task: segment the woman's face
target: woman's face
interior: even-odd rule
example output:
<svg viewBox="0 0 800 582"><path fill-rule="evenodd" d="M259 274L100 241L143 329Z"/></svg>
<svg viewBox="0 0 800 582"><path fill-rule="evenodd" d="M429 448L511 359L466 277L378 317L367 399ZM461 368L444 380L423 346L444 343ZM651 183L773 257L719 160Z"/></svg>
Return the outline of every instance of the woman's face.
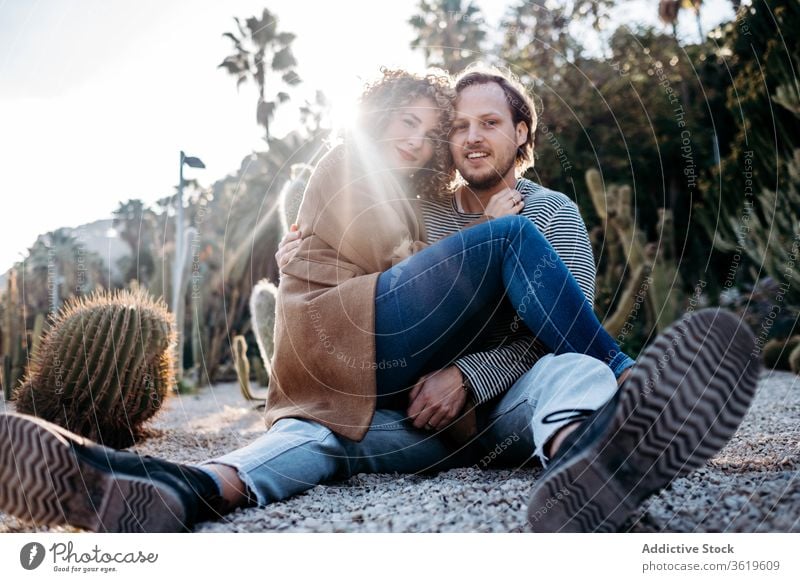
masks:
<svg viewBox="0 0 800 582"><path fill-rule="evenodd" d="M439 122L439 110L434 102L430 98L423 97L417 99L406 106L397 109L390 114L390 120L380 140L380 144L389 167L406 174L410 174L426 166L434 155L434 134Z"/></svg>

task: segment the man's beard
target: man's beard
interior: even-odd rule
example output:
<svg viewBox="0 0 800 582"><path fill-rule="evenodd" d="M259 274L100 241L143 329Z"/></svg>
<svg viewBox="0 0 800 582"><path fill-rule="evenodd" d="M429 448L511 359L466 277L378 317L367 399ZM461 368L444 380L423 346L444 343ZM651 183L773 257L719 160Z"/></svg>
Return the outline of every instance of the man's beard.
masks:
<svg viewBox="0 0 800 582"><path fill-rule="evenodd" d="M515 163L515 152L507 158L509 159L501 160L500 167L491 168L486 176L469 176L463 171L459 170L462 176L466 181L468 186L473 190L482 191L488 190L498 185L512 169Z"/></svg>

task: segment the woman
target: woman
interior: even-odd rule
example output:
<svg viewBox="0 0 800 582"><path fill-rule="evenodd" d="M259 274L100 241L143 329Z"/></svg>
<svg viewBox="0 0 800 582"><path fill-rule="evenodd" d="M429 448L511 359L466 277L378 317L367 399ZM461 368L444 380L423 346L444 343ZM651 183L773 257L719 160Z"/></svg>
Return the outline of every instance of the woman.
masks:
<svg viewBox="0 0 800 582"><path fill-rule="evenodd" d="M598 322L576 282L547 241L527 218L516 216L512 207L506 217L485 216L468 230L482 250L459 268L459 306L426 320L423 312L413 319L425 323L397 332L397 319L390 293L400 285L417 286L420 294L434 293L451 285L453 279L407 280L403 273L417 273L423 266L445 261L464 261L453 255L453 245L426 245L423 223L416 203L417 197L450 195L446 187L454 177L447 139L453 114L453 93L444 77L419 78L402 71L386 71L382 80L368 89L362 98L360 123L341 145L329 152L311 175L297 221L304 236L297 253L282 270L275 329L275 350L266 417L269 426L284 417L310 419L353 441L363 439L380 397L382 407L404 408L408 390L433 363L457 352L465 335L458 332L490 302L506 292L524 321L553 352L582 352L607 362L618 378L632 363ZM575 315L563 331L547 314L559 309ZM430 300L418 304L423 311L433 304ZM545 280L541 279L542 265L548 266Z"/></svg>

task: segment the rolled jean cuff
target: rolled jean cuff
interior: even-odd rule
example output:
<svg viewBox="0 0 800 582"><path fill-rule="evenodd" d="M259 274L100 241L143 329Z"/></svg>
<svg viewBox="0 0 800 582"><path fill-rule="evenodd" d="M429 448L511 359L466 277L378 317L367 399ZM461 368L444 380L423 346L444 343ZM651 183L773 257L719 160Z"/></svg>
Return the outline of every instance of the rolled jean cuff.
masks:
<svg viewBox="0 0 800 582"><path fill-rule="evenodd" d="M222 498L224 489L222 480L218 473L207 466L213 463L210 461L206 461L200 464L195 464L194 467L200 469L212 479L218 488L219 494Z"/></svg>
<svg viewBox="0 0 800 582"><path fill-rule="evenodd" d="M563 428L573 423L582 421L582 419L574 418L546 426L540 425L537 430L538 440L535 448L534 455L540 462L543 468L546 468L551 459L545 453L545 447L549 445L552 438Z"/></svg>
<svg viewBox="0 0 800 582"><path fill-rule="evenodd" d="M608 364L617 380L623 372L634 365L635 361L623 352L618 352Z"/></svg>
<svg viewBox="0 0 800 582"><path fill-rule="evenodd" d="M245 486L248 500L248 505L262 508L266 507L269 502L264 495L260 493L253 479L239 464L234 461L221 460L222 458L205 461L195 466L202 470L214 480L218 487L222 496L223 484L220 477L217 473L206 466L213 464L224 465L235 470L239 478Z"/></svg>

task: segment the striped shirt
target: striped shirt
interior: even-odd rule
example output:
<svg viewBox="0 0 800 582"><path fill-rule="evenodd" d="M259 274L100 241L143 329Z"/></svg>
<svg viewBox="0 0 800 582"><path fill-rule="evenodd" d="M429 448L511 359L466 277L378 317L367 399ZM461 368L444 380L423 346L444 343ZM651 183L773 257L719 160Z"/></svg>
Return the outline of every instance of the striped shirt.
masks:
<svg viewBox="0 0 800 582"><path fill-rule="evenodd" d="M457 359L454 363L471 383L475 402L482 403L506 391L548 351L519 319L509 301L504 298L487 328L480 334L486 338L477 350ZM547 189L527 179L520 179L515 188L523 195L525 204L521 214L532 220L542 234L546 237L579 284L591 306L594 299L596 269L587 231L576 204L562 193ZM427 231L428 242L433 243L464 228L468 224L479 218L481 214L464 213L458 209L455 197L444 200L421 200L421 207Z"/></svg>

